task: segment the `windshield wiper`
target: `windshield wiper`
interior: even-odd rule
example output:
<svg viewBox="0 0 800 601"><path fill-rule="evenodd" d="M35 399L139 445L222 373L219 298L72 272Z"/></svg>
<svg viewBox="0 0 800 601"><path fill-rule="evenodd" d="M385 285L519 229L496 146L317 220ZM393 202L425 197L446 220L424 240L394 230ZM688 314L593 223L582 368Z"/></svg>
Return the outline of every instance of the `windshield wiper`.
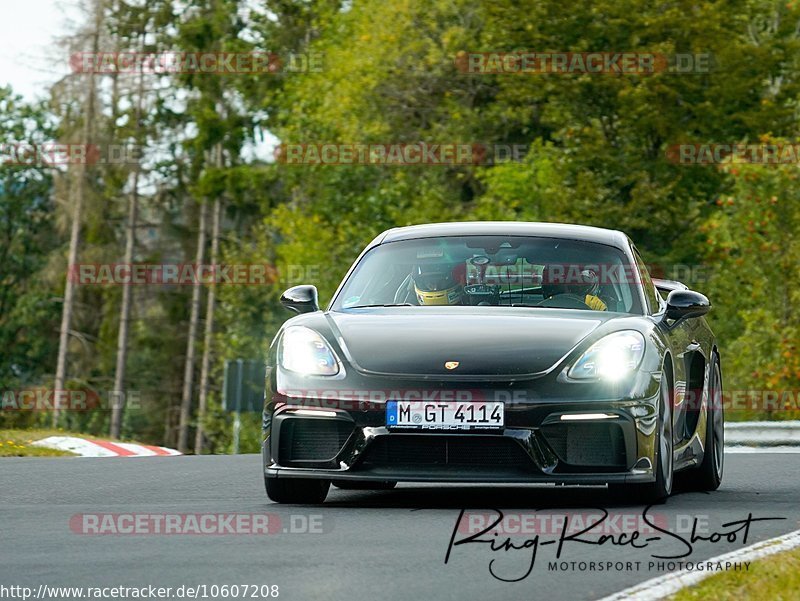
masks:
<svg viewBox="0 0 800 601"><path fill-rule="evenodd" d="M379 307L387 307L410 306L416 306L409 303L391 303L387 304L374 304L360 305L348 306L342 307L345 309L372 308Z"/></svg>

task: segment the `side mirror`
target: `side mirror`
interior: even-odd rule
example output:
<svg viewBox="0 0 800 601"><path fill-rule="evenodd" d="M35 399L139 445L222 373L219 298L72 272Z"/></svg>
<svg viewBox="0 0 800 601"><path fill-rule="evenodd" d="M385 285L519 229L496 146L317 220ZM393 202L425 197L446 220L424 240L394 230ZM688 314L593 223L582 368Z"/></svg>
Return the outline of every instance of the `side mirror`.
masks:
<svg viewBox="0 0 800 601"><path fill-rule="evenodd" d="M286 290L281 296L280 303L289 310L299 314L317 311L319 310L318 295L316 287L312 285L299 285Z"/></svg>
<svg viewBox="0 0 800 601"><path fill-rule="evenodd" d="M711 305L707 297L697 292L689 290L673 290L667 297L667 301L666 317L670 319L676 320L688 317L699 317L708 313L711 307Z"/></svg>

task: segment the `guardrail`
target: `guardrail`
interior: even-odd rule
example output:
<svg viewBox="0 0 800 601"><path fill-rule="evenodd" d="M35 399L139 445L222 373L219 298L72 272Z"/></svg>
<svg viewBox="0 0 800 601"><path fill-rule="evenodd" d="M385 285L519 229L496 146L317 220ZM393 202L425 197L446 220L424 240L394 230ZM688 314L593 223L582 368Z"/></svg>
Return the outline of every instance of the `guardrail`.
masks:
<svg viewBox="0 0 800 601"><path fill-rule="evenodd" d="M800 421L795 421L757 422L725 422L725 440L726 446L760 446L764 447L779 446L800 446Z"/></svg>

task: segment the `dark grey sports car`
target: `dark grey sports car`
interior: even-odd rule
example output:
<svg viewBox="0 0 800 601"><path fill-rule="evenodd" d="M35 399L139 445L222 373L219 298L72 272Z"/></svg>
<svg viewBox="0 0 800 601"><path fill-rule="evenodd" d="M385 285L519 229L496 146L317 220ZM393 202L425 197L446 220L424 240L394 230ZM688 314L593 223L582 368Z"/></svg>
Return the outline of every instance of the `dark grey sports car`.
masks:
<svg viewBox="0 0 800 601"><path fill-rule="evenodd" d="M653 280L631 240L622 232L583 226L540 223L481 222L420 225L389 230L379 235L356 260L325 310L319 309L316 288L307 284L286 290L280 302L298 314L285 323L271 345L267 362L263 457L267 495L276 502L319 503L325 499L331 483L341 488L392 488L398 481L512 483L605 484L648 501L661 501L671 493L675 473L682 470L691 487L712 491L719 486L723 469L723 419L720 359L715 339L703 316L711 309L707 298L677 282Z"/></svg>

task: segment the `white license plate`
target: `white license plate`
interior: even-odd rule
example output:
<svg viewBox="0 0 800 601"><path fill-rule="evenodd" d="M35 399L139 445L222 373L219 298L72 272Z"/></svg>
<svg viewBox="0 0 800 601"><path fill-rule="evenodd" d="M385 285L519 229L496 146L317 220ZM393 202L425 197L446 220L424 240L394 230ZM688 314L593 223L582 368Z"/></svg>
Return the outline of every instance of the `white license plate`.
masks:
<svg viewBox="0 0 800 601"><path fill-rule="evenodd" d="M502 428L504 424L504 406L502 402L434 402L412 401L388 401L386 405L386 423L388 427L431 429L462 429L485 428Z"/></svg>

